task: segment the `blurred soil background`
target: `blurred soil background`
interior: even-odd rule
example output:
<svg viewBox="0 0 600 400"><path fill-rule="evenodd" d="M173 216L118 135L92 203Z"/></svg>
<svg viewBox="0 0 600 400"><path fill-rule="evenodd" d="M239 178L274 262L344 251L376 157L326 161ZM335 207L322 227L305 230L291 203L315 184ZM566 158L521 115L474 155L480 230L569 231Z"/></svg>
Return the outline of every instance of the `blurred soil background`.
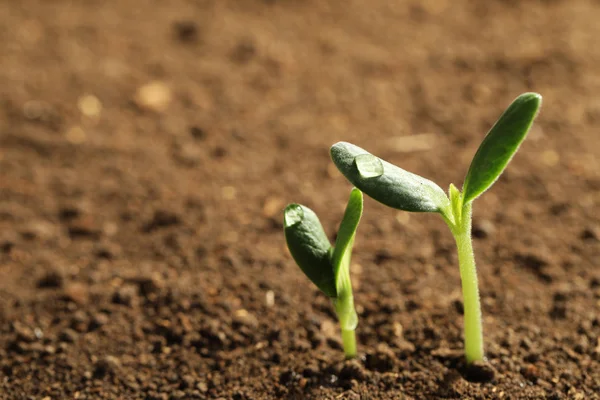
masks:
<svg viewBox="0 0 600 400"><path fill-rule="evenodd" d="M8 0L0 1L0 399L437 399L595 399L600 391L600 156L600 45L600 2L588 0L506 1L440 0L408 1L226 0L118 1ZM298 201L316 210L332 240L351 187L329 160L328 147L339 140L350 141L385 159L446 186L461 183L470 160L489 127L512 100L526 90L543 94L544 106L535 127L503 177L474 205L475 249L479 269L487 353L493 376L476 383L462 368L462 308L456 252L451 236L440 217L396 212L368 199L357 237L352 269L359 320L360 359L344 362L331 304L301 273L285 249L281 223L283 206Z"/></svg>

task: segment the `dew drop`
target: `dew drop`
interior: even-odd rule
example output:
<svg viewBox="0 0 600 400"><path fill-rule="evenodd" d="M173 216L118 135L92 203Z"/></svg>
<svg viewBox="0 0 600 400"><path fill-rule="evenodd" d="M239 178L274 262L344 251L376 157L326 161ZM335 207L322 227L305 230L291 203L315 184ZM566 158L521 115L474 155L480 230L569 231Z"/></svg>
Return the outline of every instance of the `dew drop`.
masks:
<svg viewBox="0 0 600 400"><path fill-rule="evenodd" d="M304 211L300 205L296 204L291 204L286 207L284 214L284 218L285 228L290 227L299 223L304 219Z"/></svg>
<svg viewBox="0 0 600 400"><path fill-rule="evenodd" d="M381 176L384 172L383 165L380 159L373 155L369 154L362 154L354 157L354 162L361 177L365 179L375 178Z"/></svg>

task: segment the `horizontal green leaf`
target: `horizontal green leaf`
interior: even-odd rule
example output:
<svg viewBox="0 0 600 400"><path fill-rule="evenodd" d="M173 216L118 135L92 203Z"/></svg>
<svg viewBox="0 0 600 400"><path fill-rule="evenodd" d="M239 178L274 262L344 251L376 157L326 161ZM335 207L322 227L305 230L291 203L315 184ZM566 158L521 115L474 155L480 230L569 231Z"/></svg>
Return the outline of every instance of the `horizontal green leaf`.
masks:
<svg viewBox="0 0 600 400"><path fill-rule="evenodd" d="M376 200L386 205L397 209L414 212L445 212L449 206L449 201L443 190L436 184L426 179L402 169L371 154L359 147L346 142L340 142L333 145L330 151L332 160L340 171L350 182L364 193Z"/></svg>
<svg viewBox="0 0 600 400"><path fill-rule="evenodd" d="M525 138L536 116L541 105L542 99L538 93L525 93L516 98L491 129L488 133L474 156L463 185L463 198L465 203L472 201L492 186L502 173Z"/></svg>
<svg viewBox="0 0 600 400"><path fill-rule="evenodd" d="M350 284L349 279L349 264L355 235L363 210L363 198L362 193L359 189L353 188L341 223L337 235L332 258L332 264L336 281L336 287L338 293Z"/></svg>
<svg viewBox="0 0 600 400"><path fill-rule="evenodd" d="M284 229L286 241L291 254L298 265L308 278L321 290L329 297L336 297L336 281L331 261L331 245L317 216L312 210L307 207L297 204L289 204L284 211Z"/></svg>

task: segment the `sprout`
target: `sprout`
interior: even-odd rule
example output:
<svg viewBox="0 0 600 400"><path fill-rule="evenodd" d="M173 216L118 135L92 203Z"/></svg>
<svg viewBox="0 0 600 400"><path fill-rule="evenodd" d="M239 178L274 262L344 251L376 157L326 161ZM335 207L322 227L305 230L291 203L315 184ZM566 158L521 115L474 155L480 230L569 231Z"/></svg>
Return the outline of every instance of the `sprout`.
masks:
<svg viewBox="0 0 600 400"><path fill-rule="evenodd" d="M363 204L362 192L354 187L351 193L337 236L335 247L331 245L316 214L310 208L297 204L289 204L284 211L284 231L287 244L291 254L298 265L308 278L324 293L332 299L341 328L343 346L346 357L351 358L356 357L356 347L355 330L358 320L354 305L350 275L349 271L350 261L355 235L362 214Z"/></svg>
<svg viewBox="0 0 600 400"><path fill-rule="evenodd" d="M472 214L472 202L484 192L489 189L502 173L526 136L541 105L541 95L534 93L525 93L516 98L491 129L481 144L474 157L463 184L462 194L453 184L449 189L449 196L435 183L404 170L381 159L350 143L340 142L332 146L331 151L332 160L345 177L355 186L370 197L388 206L405 211L418 212L435 212L440 214L450 228L457 244L464 305L464 328L465 354L468 363L484 360L482 323L478 284L471 236Z"/></svg>

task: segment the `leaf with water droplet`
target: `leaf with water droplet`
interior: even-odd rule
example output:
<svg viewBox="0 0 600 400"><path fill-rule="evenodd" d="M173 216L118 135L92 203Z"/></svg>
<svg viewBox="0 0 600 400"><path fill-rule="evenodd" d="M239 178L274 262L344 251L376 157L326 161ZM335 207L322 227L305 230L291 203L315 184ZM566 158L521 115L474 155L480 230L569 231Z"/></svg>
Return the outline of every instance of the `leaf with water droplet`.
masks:
<svg viewBox="0 0 600 400"><path fill-rule="evenodd" d="M362 148L346 142L339 142L331 147L331 158L339 170L350 182L364 193L381 203L400 210L416 212L438 212L448 215L450 205L449 200L444 191L436 184L415 174L406 171L369 153Z"/></svg>

